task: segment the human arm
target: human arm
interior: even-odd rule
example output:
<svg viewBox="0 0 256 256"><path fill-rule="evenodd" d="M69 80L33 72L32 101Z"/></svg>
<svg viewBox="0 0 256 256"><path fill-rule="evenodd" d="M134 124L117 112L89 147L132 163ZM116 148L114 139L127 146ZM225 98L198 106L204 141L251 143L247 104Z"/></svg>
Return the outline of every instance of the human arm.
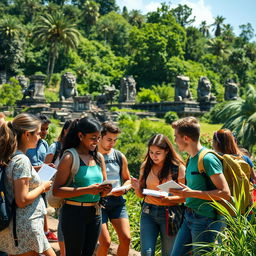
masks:
<svg viewBox="0 0 256 256"><path fill-rule="evenodd" d="M56 175L53 186L53 195L58 197L65 198L75 197L80 196L86 194L91 194L96 195L104 191L104 190L107 186L106 184L105 186L98 184L93 184L89 186L83 187L73 188L75 187L69 187L65 186L71 173L71 169L73 160L71 153L67 153L62 159L58 166L57 174ZM104 170L103 172L103 178L104 176Z"/></svg>
<svg viewBox="0 0 256 256"><path fill-rule="evenodd" d="M14 181L14 193L16 205L20 208L23 208L30 204L41 194L45 192L49 191L50 188L52 184L52 181L46 181L42 182L39 186L34 189L30 191L29 190L29 182L30 178L22 178Z"/></svg>
<svg viewBox="0 0 256 256"><path fill-rule="evenodd" d="M142 192L142 189L141 184L142 178L144 171L144 163L143 163L141 168L140 173L139 179L137 179L133 177L131 177L131 181L132 187L135 191L135 193L138 197L143 198L144 198L144 196Z"/></svg>
<svg viewBox="0 0 256 256"><path fill-rule="evenodd" d="M131 178L130 173L128 167L128 163L126 158L122 153L122 168L121 172L122 176L122 180L124 181L123 186L130 185L131 183ZM112 192L111 195L116 196L120 196L127 192L130 189L128 189L124 190L115 192Z"/></svg>
<svg viewBox="0 0 256 256"><path fill-rule="evenodd" d="M107 180L106 166L105 163L104 158L102 154L98 153L101 161L101 171L102 169L103 180ZM112 188L112 185L110 184L106 185L106 184L104 185L100 185L100 189L101 188L104 190L101 192L101 196L104 197L108 195Z"/></svg>
<svg viewBox="0 0 256 256"><path fill-rule="evenodd" d="M220 174L216 174L211 176L210 178L216 189L207 191L193 190L186 186L182 184L179 184L185 188L183 190L179 190L171 189L169 190L171 194L182 196L186 198L188 197L192 197L201 199L206 200L213 200L213 199L218 201L222 199L228 200L229 202L230 198L230 191L228 185L224 176L221 172Z"/></svg>
<svg viewBox="0 0 256 256"><path fill-rule="evenodd" d="M52 163L52 162L54 155L53 153L51 153L47 154L47 155L44 162L45 164L49 164Z"/></svg>

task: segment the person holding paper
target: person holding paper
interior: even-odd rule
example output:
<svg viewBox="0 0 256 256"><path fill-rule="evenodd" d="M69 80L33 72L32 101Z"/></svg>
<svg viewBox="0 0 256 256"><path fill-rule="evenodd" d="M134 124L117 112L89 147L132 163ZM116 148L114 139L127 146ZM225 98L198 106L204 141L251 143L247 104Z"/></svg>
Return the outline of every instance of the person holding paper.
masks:
<svg viewBox="0 0 256 256"><path fill-rule="evenodd" d="M48 151L48 144L46 140L45 140L48 133L49 126L51 122L45 115L41 115L40 114L39 119L41 122L40 138L37 143L35 147L27 150L26 154L30 160L32 165L36 171L40 171L39 170L42 166L45 160L46 155ZM58 240L55 234L51 231L50 230L48 224L47 215L45 215L44 220L44 226L45 234L49 242L57 242ZM48 206L47 203L46 194L44 193L43 192L42 196L44 200L46 208ZM49 162L49 166L54 167L55 167L54 164L50 163Z"/></svg>
<svg viewBox="0 0 256 256"><path fill-rule="evenodd" d="M62 215L61 222L65 245L66 252L66 256L91 256L94 252L101 228L101 210L99 202L101 196L105 196L111 191L112 186L108 184L100 184L107 178L106 169L103 156L97 151L97 147L100 137L101 126L96 120L89 118L75 119L71 124L69 131L65 137L62 152L64 152L58 167L53 189L53 195L59 197L64 198L64 204L62 208ZM70 185L66 185L69 180L73 163L77 159L73 159L73 154L64 150L72 148L77 151L80 163Z"/></svg>
<svg viewBox="0 0 256 256"><path fill-rule="evenodd" d="M128 216L125 204L125 200L122 195L129 189L123 189L115 192L111 192L105 199L104 207L102 210L102 228L99 240L99 245L97 251L97 256L106 256L111 243L111 238L108 229L108 218L118 234L119 244L117 251L117 256L127 256L129 252L129 247L131 238L130 235L130 228ZM118 127L111 122L106 122L102 123L101 138L99 144L99 152L103 154L104 160L106 165L107 177L110 180L118 180L114 185L115 188L120 187L123 179L123 187L129 187L130 183L130 174L128 168L127 160L125 156L119 151L114 148L119 135L121 131Z"/></svg>
<svg viewBox="0 0 256 256"><path fill-rule="evenodd" d="M178 196L182 196L186 198L186 206L183 224L178 232L171 256L181 256L193 253L193 255L201 255L212 248L203 247L203 252L196 251L194 250L201 249L195 246L187 246L188 244L195 243L214 243L216 236L216 231L220 231L223 224L222 221L218 221L219 217L214 208L208 203L213 200L222 200L220 199L230 200L230 192L229 187L223 173L223 169L222 164L218 157L211 153L206 154L203 159L204 166L206 175L200 174L198 167L198 160L200 152L205 148L200 143L200 125L195 117L187 117L171 123L175 131L175 141L180 151L183 151L188 153L190 157L186 169L186 186L182 185L184 189L182 190L169 189L170 193Z"/></svg>
<svg viewBox="0 0 256 256"><path fill-rule="evenodd" d="M14 118L12 122L2 124L0 128L0 164L6 166L6 177L5 184L7 191L7 197L11 202L15 199L16 207L16 229L18 245L15 247L13 227L14 223L13 219L7 228L0 232L0 251L8 252L8 255L36 255L43 254L49 256L56 256L48 241L44 233L44 214L46 214L46 209L41 194L49 190L53 182L49 181L41 182L38 174L32 166L29 159L25 154L27 149L35 147L39 139L41 122L34 116L26 113L22 113Z"/></svg>
<svg viewBox="0 0 256 256"><path fill-rule="evenodd" d="M180 156L177 154L168 138L162 134L157 134L152 137L148 143L148 151L144 161L142 164L140 172L139 180L132 178L132 186L135 190L136 195L139 197L144 198L141 215L140 224L141 252L141 256L155 255L155 249L157 238L160 232L162 253L163 256L169 256L178 230L182 220L182 207L180 204L184 202L183 197L177 196L156 197L151 195L143 195L143 189L159 190L157 186L170 180L173 180L184 184L185 168L184 163Z"/></svg>

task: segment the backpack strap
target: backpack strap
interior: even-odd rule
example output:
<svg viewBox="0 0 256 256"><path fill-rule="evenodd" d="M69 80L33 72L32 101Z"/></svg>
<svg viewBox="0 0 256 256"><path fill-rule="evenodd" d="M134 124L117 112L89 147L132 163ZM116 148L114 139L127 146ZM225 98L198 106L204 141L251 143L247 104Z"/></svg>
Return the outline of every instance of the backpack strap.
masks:
<svg viewBox="0 0 256 256"><path fill-rule="evenodd" d="M55 161L58 157L61 151L61 143L58 141L54 143L56 144L56 148L52 161L53 164Z"/></svg>
<svg viewBox="0 0 256 256"><path fill-rule="evenodd" d="M223 157L213 150L207 149L203 149L200 153L198 159L198 169L200 173L206 173L203 160L206 154L211 153L215 155L216 157L222 161L223 159Z"/></svg>
<svg viewBox="0 0 256 256"><path fill-rule="evenodd" d="M62 157L68 153L71 153L73 160L72 159L71 173L66 185L69 186L74 180L74 178L78 171L80 166L80 160L79 155L75 148L69 148L71 149L66 149L64 152Z"/></svg>
<svg viewBox="0 0 256 256"><path fill-rule="evenodd" d="M119 171L120 177L120 181L122 181L122 167L123 163L122 154L119 150L114 149L114 153L115 159L116 159L118 164L120 168L120 173Z"/></svg>

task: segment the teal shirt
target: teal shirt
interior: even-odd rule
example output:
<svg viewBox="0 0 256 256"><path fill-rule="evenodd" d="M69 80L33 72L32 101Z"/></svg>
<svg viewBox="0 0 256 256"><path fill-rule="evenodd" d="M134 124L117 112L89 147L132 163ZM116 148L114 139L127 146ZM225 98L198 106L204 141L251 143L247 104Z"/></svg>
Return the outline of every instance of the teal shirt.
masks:
<svg viewBox="0 0 256 256"><path fill-rule="evenodd" d="M86 187L92 185L92 184L101 183L103 182L103 178L102 171L99 165L89 166L80 164L79 170L78 171L76 175L75 174L74 182L71 187L77 187L75 188L82 187ZM89 194L85 194L80 196L69 198L66 199L69 200L80 202L96 202L100 200L100 196L99 194L95 195Z"/></svg>
<svg viewBox="0 0 256 256"><path fill-rule="evenodd" d="M206 179L213 175L222 173L223 169L221 161L213 154L210 153L206 154L203 160L206 173L208 177L204 177L203 175L199 173L198 166L198 159L200 152L204 149L201 149L194 157L190 157L190 159L186 169L186 178L187 186L193 190L197 190L206 191L213 190L214 185L212 184L213 187L209 188L209 184L208 184ZM209 217L215 217L215 213L213 208L206 202L210 202L202 199L194 198L186 198L186 206L193 209L197 213L204 216Z"/></svg>

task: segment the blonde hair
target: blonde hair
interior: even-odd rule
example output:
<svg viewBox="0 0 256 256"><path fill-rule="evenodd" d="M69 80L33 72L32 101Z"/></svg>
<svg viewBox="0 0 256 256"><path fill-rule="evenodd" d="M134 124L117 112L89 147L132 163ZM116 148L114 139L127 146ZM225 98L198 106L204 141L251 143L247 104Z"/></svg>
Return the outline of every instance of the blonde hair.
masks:
<svg viewBox="0 0 256 256"><path fill-rule="evenodd" d="M12 122L4 123L0 128L0 164L3 165L7 165L11 158L11 157L16 150L18 145L21 143L21 137L23 133L27 131L32 133L39 129L41 125L41 121L36 117L30 114L24 113L18 115L14 118Z"/></svg>

